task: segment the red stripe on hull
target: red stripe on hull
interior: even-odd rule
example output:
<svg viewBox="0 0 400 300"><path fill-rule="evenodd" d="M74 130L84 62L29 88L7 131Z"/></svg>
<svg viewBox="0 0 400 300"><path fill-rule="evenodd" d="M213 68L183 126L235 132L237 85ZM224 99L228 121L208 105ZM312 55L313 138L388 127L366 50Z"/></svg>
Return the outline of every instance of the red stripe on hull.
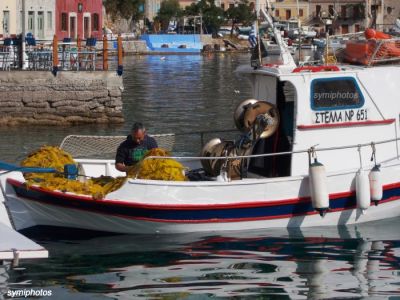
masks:
<svg viewBox="0 0 400 300"><path fill-rule="evenodd" d="M302 125L298 125L297 127L299 130L303 130L324 129L331 128L350 127L361 126L382 125L391 124L395 122L395 119L388 119L386 120L378 120L374 121L370 120L371 121L351 122L336 123L324 124Z"/></svg>
<svg viewBox="0 0 400 300"><path fill-rule="evenodd" d="M73 207L55 203L49 205L65 207L82 211L88 211L92 213L109 216L113 216L126 219L147 221L151 222L172 223L189 223L193 224L208 223L221 223L254 221L258 221L276 219L283 219L316 214L319 212L312 211L295 214L286 214L270 216L235 218L225 218L221 219L217 218L211 219L203 219L199 220L183 219L178 220L174 219L170 219L152 218L136 216L137 217L117 214L109 212L105 213L97 211L92 211L77 207ZM73 201L77 200L84 201L97 202L102 205L107 205L112 206L116 204L121 206L126 203L133 207L157 209L161 207L160 211L169 209L180 210L182 205L175 206L173 205L144 205L136 203L132 203L106 200L107 201L97 200L92 200L90 197L84 196L71 195L60 192L49 192L37 187L30 187L39 192L44 193ZM297 201L292 199L279 201L267 202L257 202L222 205L185 205L185 209L195 208L194 210L202 209L209 210L217 207L221 209L225 208L229 209L236 208L250 208L266 206L292 204L308 202L310 198L298 198ZM350 196L354 196L355 192L345 192L330 195L330 200L337 199ZM348 210L356 208L356 206L348 206L343 208L329 209L329 212L336 212ZM25 185L18 181L12 179L8 179L8 182L15 186L22 187ZM400 196L393 196L393 197L380 201L380 203L386 203L400 199ZM400 187L400 183L395 183L384 186L384 189L390 189ZM39 200L23 197L24 199L41 203L41 201Z"/></svg>
<svg viewBox="0 0 400 300"><path fill-rule="evenodd" d="M289 199L265 201L265 200L246 202L240 202L232 204L146 204L128 201L110 200L109 199L103 200L97 200L90 196L68 194L61 192L48 190L34 186L30 186L29 189L48 194L55 197L59 197L87 202L96 202L100 204L122 206L141 208L164 210L193 210L216 209L243 208L249 208L261 206L274 206L295 204L302 203L307 203L311 201L311 197L302 197ZM355 192L342 192L338 193L330 194L330 199L333 200L344 197L355 196ZM14 186L20 187L25 184L13 179L8 179L7 182ZM399 187L400 183L398 183Z"/></svg>
<svg viewBox="0 0 400 300"><path fill-rule="evenodd" d="M258 221L278 219L283 219L297 217L306 216L310 216L320 214L316 211L296 214L287 214L283 215L260 217L240 218L236 218L228 219L230 218L218 219L213 219L191 220L171 220L140 217L130 217L128 216L110 213L105 214L101 212L93 212L89 211L89 212L102 215L108 216L112 216L124 219L144 221L162 223L190 224L216 223L224 223L241 222ZM326 213L339 212L354 209L357 207L352 205L351 207L335 209L328 209ZM394 197L386 200L379 201L379 204L382 204L394 201L400 199L400 197ZM69 209L83 211L87 212L87 210L74 207L66 207ZM33 199L24 198L25 200L39 202L41 202ZM52 206L61 206L56 204L55 204Z"/></svg>

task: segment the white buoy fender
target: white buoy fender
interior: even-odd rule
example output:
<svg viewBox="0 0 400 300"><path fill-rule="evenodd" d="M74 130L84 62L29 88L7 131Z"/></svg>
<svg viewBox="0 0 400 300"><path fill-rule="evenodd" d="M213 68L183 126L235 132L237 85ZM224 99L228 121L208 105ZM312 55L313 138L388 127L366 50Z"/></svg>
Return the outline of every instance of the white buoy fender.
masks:
<svg viewBox="0 0 400 300"><path fill-rule="evenodd" d="M362 210L364 211L369 208L371 200L370 186L369 181L368 173L362 170L358 170L356 177L356 191L357 207Z"/></svg>
<svg viewBox="0 0 400 300"><path fill-rule="evenodd" d="M374 166L370 172L369 175L370 191L371 195L371 199L377 206L377 204L383 197L383 187L382 183L381 174L379 167L380 166Z"/></svg>
<svg viewBox="0 0 400 300"><path fill-rule="evenodd" d="M325 211L329 209L329 195L327 187L327 182L326 173L324 165L315 160L315 163L310 164L309 169L309 175L310 191L313 208L319 212L322 217Z"/></svg>

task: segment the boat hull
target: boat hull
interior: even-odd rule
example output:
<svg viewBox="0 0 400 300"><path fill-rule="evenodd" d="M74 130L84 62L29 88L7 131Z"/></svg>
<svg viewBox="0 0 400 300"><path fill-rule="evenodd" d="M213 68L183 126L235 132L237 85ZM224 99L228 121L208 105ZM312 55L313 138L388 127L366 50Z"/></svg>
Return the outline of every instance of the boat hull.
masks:
<svg viewBox="0 0 400 300"><path fill-rule="evenodd" d="M23 183L15 180L7 180L13 192L7 195L8 203L15 227L19 230L39 225L70 227L101 231L121 233L176 233L210 231L238 230L285 227L305 227L341 225L361 223L400 216L400 184L386 185L383 199L378 206L372 206L364 213L356 207L356 196L353 192L330 195L330 209L323 218L312 208L310 199L304 198L270 202L266 201L217 205L145 205L138 203L128 203L123 201L99 200L67 193L47 191L36 187L27 188Z"/></svg>

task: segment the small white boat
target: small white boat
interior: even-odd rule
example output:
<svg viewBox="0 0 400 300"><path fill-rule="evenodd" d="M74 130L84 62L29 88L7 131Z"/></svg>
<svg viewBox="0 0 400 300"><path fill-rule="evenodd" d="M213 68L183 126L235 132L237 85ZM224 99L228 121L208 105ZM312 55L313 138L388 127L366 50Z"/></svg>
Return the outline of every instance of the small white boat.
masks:
<svg viewBox="0 0 400 300"><path fill-rule="evenodd" d="M166 233L255 229L285 227L312 227L362 223L400 216L400 182L399 123L400 103L395 98L398 93L397 79L400 75L400 65L351 66L347 65L298 67L276 29L277 44L281 47L281 64L262 64L242 67L237 71L251 81L255 97L240 104L235 112L236 123L243 136L234 144L214 140L205 146L202 157L176 158L192 169L191 180L180 182L129 178L120 188L101 199L60 191L49 191L34 185L27 188L22 172L18 170L0 175L2 190L12 223L17 230L38 225L62 226L125 233ZM114 168L114 160L96 159L78 159L79 167L87 176L120 175Z"/></svg>

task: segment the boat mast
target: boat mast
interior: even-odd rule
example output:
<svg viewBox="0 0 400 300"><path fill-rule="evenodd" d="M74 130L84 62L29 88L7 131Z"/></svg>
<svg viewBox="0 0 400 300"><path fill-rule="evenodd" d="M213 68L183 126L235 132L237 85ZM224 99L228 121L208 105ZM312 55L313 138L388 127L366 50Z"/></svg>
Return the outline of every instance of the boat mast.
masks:
<svg viewBox="0 0 400 300"><path fill-rule="evenodd" d="M370 4L370 0L365 0L365 28L366 30L369 26L370 22L369 18L370 20L370 8L369 10Z"/></svg>
<svg viewBox="0 0 400 300"><path fill-rule="evenodd" d="M262 7L259 11L260 11L260 15L264 18L272 29L276 40L277 45L279 46L283 65L286 67L295 68L296 64L288 48L281 35L280 30L278 30L275 26L272 18L269 13L270 12L266 12ZM267 0L268 6L270 8L270 4L269 0Z"/></svg>
<svg viewBox="0 0 400 300"><path fill-rule="evenodd" d="M297 17L298 23L299 39L299 59L298 57L299 63L301 60L301 55L302 39L302 29L301 24L300 15L299 0L296 0L297 6Z"/></svg>
<svg viewBox="0 0 400 300"><path fill-rule="evenodd" d="M259 30L259 26L260 8L260 0L256 0L256 6L255 4L256 10L256 19L254 23L254 30L256 35L257 41L259 66L262 66L262 62L261 43L261 39Z"/></svg>

